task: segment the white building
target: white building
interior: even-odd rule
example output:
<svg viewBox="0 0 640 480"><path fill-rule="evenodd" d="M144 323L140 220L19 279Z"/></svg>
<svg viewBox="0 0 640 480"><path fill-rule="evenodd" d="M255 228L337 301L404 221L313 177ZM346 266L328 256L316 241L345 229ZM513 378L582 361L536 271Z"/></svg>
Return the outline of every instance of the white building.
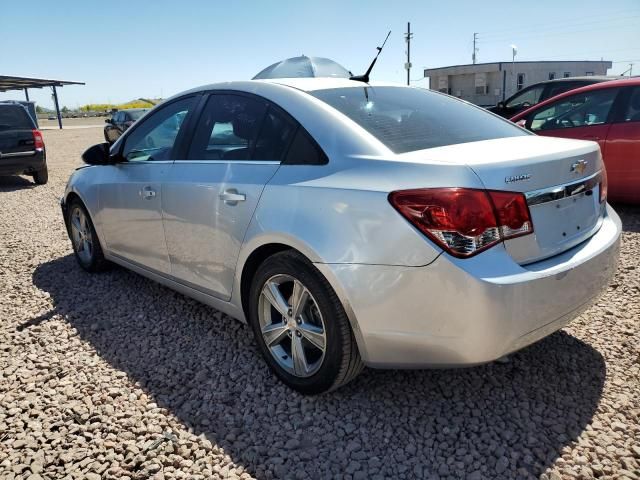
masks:
<svg viewBox="0 0 640 480"><path fill-rule="evenodd" d="M606 75L608 69L612 67L612 61L516 61L460 65L428 69L424 69L424 76L430 79L430 88L450 94L478 105L491 106L509 97L526 86L543 81L566 77L598 75Z"/></svg>

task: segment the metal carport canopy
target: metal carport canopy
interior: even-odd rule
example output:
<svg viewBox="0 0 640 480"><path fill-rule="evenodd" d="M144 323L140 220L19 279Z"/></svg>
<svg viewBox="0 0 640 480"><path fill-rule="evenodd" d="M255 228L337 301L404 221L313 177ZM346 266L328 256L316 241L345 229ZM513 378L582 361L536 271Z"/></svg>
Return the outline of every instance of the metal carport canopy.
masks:
<svg viewBox="0 0 640 480"><path fill-rule="evenodd" d="M85 85L84 82L67 81L63 80L45 79L22 77L0 75L0 92L4 92L14 90L24 90L26 100L29 101L28 88L38 88L51 87L53 92L54 102L59 126L62 130L62 119L59 107L57 92L56 87L62 87L66 85Z"/></svg>

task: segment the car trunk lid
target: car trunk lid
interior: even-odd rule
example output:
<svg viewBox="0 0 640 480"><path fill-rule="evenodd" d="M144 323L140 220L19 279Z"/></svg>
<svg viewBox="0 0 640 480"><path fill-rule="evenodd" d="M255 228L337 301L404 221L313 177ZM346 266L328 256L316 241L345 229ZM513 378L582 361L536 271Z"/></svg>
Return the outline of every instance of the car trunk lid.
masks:
<svg viewBox="0 0 640 480"><path fill-rule="evenodd" d="M473 170L487 189L525 193L533 224L533 234L504 241L505 246L514 260L521 264L526 264L561 253L583 241L595 233L601 223L603 208L599 201L600 173L603 165L598 145L591 142L533 136L515 137L460 144L414 152L406 156L439 162L464 164Z"/></svg>

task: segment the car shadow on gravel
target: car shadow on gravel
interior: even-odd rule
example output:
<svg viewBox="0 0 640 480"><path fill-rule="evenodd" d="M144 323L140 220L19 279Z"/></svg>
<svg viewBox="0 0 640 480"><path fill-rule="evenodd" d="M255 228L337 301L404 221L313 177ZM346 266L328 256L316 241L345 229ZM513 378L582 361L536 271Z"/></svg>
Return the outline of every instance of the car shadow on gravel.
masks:
<svg viewBox="0 0 640 480"><path fill-rule="evenodd" d="M589 345L561 331L510 357L507 362L456 370L392 371L365 370L355 381L340 390L317 397L304 397L282 386L268 370L254 346L250 328L200 304L140 276L118 268L95 276L81 271L71 254L38 266L33 275L35 285L52 296L56 310L111 366L121 371L196 434L203 434L257 478L328 478L341 478L345 472L368 479L377 474L384 478L461 478L472 473L478 478L538 477L589 424L601 397L606 372L603 357ZM25 319L25 329L34 320Z"/></svg>
<svg viewBox="0 0 640 480"><path fill-rule="evenodd" d="M10 192L19 190L28 189L36 187L34 183L26 178L19 176L0 176L0 192Z"/></svg>

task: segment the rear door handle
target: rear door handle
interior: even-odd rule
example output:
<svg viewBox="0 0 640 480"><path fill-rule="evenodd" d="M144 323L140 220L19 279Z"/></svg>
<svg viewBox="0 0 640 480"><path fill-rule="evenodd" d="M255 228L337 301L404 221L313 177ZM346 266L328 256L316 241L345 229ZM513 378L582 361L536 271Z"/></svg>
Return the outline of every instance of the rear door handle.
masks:
<svg viewBox="0 0 640 480"><path fill-rule="evenodd" d="M226 190L218 196L219 198L224 201L225 204L230 205L237 205L237 203L246 200L246 195L238 192L235 188L231 188Z"/></svg>
<svg viewBox="0 0 640 480"><path fill-rule="evenodd" d="M597 136L584 136L583 139L588 140L594 141L598 141L601 139Z"/></svg>
<svg viewBox="0 0 640 480"><path fill-rule="evenodd" d="M150 187L148 185L138 192L140 196L145 199L151 199L155 197L157 192Z"/></svg>

